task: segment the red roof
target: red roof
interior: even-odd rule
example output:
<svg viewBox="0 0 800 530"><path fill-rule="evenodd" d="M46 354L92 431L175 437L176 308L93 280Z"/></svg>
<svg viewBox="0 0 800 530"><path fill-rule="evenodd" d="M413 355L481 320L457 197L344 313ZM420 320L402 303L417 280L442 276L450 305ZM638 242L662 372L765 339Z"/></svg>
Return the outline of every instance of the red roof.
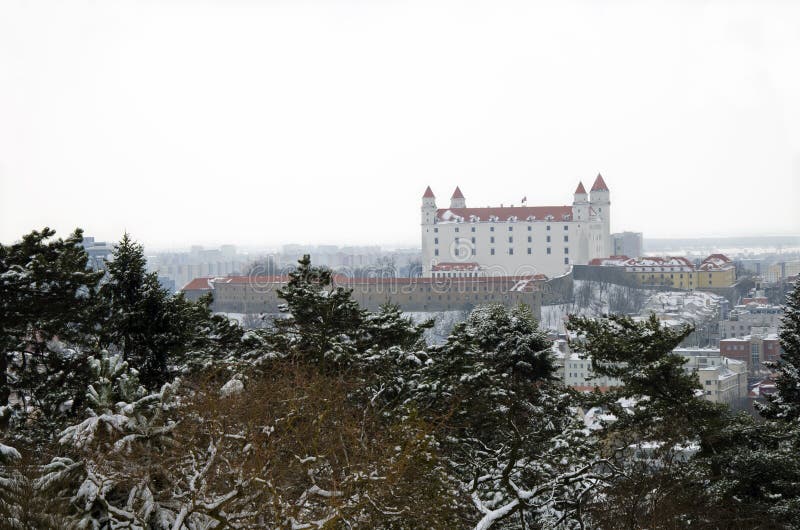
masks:
<svg viewBox="0 0 800 530"><path fill-rule="evenodd" d="M587 193L582 182L579 182L579 184L575 192L575 194L585 194Z"/></svg>
<svg viewBox="0 0 800 530"><path fill-rule="evenodd" d="M591 189L591 191L609 191L609 190L601 174L598 173L598 175Z"/></svg>
<svg viewBox="0 0 800 530"><path fill-rule="evenodd" d="M481 266L476 262L443 262L432 266L432 271L469 271L478 270Z"/></svg>
<svg viewBox="0 0 800 530"><path fill-rule="evenodd" d="M424 198L435 198L434 194L431 189L430 186L428 186L425 191L423 197Z"/></svg>
<svg viewBox="0 0 800 530"><path fill-rule="evenodd" d="M209 280L214 279L210 277L202 277L200 278L196 278L187 283L181 290L183 291L192 290L211 290L211 286L209 284Z"/></svg>
<svg viewBox="0 0 800 530"><path fill-rule="evenodd" d="M457 186L455 189L451 198L458 199L463 199L464 197L459 187Z"/></svg>
<svg viewBox="0 0 800 530"><path fill-rule="evenodd" d="M497 217L499 221L506 221L511 217L516 217L518 221L524 221L531 217L535 220L539 221L544 220L549 215L553 217L552 221L560 221L571 220L572 212L572 206L542 206L526 207L497 207L475 208L461 208L441 209L437 210L437 217L441 220L455 220L443 217L446 212L450 212L455 216L463 218L463 221L470 221L470 216L474 216L481 221L489 221L490 217Z"/></svg>

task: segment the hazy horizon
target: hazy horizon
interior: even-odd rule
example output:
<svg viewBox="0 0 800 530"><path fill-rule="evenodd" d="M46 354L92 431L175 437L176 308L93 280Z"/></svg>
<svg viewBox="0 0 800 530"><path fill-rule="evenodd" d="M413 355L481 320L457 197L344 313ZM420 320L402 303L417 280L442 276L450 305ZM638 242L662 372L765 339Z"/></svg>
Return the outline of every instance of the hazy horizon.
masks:
<svg viewBox="0 0 800 530"><path fill-rule="evenodd" d="M443 208L457 184L471 206L517 204L526 195L529 205L570 204L579 179L588 189L599 171L611 189L611 231L643 231L645 238L793 235L800 233L800 61L800 6L776 2L651 4L571 1L557 4L468 2L378 3L339 2L105 2L2 3L0 11L0 241L10 243L31 230L51 226L63 236L78 226L99 240L116 241L125 229L149 248L185 248L192 244L273 247L286 243L418 247L420 196L429 184Z"/></svg>

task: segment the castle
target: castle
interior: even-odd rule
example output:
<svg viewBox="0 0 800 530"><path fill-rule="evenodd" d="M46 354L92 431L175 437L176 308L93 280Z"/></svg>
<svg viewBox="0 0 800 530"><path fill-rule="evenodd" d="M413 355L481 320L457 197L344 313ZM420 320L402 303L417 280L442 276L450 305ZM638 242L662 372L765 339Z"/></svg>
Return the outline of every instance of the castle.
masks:
<svg viewBox="0 0 800 530"><path fill-rule="evenodd" d="M588 194L581 181L574 193L572 206L521 206L473 208L467 207L465 197L457 186L452 196L449 208L437 208L435 195L429 186L422 197L421 216L421 236L423 277L435 277L521 276L535 274L544 274L551 278L569 272L571 264L587 264L591 259L606 257L612 254L610 232L610 192L602 176L598 174Z"/></svg>

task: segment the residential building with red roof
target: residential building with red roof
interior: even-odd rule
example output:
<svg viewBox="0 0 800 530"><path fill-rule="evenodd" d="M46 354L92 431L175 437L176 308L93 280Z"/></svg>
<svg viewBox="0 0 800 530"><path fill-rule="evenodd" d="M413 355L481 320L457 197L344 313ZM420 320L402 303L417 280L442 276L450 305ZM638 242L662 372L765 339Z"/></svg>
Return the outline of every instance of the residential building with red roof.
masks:
<svg viewBox="0 0 800 530"><path fill-rule="evenodd" d="M477 276L512 276L542 274L552 278L567 273L573 264L587 264L591 259L610 255L610 192L602 176L598 174L589 194L581 181L574 192L572 204L551 206L528 206L526 199L522 205L475 207L468 207L462 190L457 186L450 199L449 208L438 208L433 191L428 187L422 197L421 216L421 230L423 277L451 276L455 271L454 263L468 264L469 272Z"/></svg>
<svg viewBox="0 0 800 530"><path fill-rule="evenodd" d="M653 287L669 287L677 289L708 289L728 287L736 283L735 267L730 259L721 254L711 254L698 267L685 257L668 256L664 257L652 256L633 258L623 255L595 258L589 261L590 266L600 266L619 267L624 269L626 273L635 278L639 285Z"/></svg>

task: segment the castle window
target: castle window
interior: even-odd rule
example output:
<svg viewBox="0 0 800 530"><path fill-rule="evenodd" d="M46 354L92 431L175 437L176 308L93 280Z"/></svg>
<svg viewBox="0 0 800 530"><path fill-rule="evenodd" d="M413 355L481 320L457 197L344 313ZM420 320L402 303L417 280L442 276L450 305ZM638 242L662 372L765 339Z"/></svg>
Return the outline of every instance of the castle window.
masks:
<svg viewBox="0 0 800 530"><path fill-rule="evenodd" d="M509 226L508 229L508 231L513 231L513 226Z"/></svg>
<svg viewBox="0 0 800 530"><path fill-rule="evenodd" d="M474 237L473 238L472 236L471 241L473 244L476 242L476 238Z"/></svg>
<svg viewBox="0 0 800 530"><path fill-rule="evenodd" d="M455 232L458 233L459 231L459 227L455 227Z"/></svg>
<svg viewBox="0 0 800 530"><path fill-rule="evenodd" d="M509 236L508 241L510 242L508 243L513 243L513 236Z"/></svg>
<svg viewBox="0 0 800 530"><path fill-rule="evenodd" d="M529 244L530 243L532 242L532 236L528 236L527 240Z"/></svg>
<svg viewBox="0 0 800 530"><path fill-rule="evenodd" d="M471 227L471 232L473 232L473 234L476 230L476 228L475 227Z"/></svg>
<svg viewBox="0 0 800 530"><path fill-rule="evenodd" d="M439 250L437 249L435 249L435 256L438 256L439 254Z"/></svg>
<svg viewBox="0 0 800 530"><path fill-rule="evenodd" d="M527 228L528 231L532 231L532 226L529 225Z"/></svg>
<svg viewBox="0 0 800 530"><path fill-rule="evenodd" d="M564 249L564 254L568 254L569 253L569 249L570 248L566 247Z"/></svg>
<svg viewBox="0 0 800 530"><path fill-rule="evenodd" d="M564 259L564 264L569 264L569 259L570 258L566 257Z"/></svg>
<svg viewBox="0 0 800 530"><path fill-rule="evenodd" d="M551 236L547 235L549 236L546 236L546 242L550 243L551 241Z"/></svg>
<svg viewBox="0 0 800 530"><path fill-rule="evenodd" d="M494 243L495 241L495 240L494 236L491 236L490 239L490 243Z"/></svg>
<svg viewBox="0 0 800 530"><path fill-rule="evenodd" d="M491 226L490 229L491 232L494 232L494 226Z"/></svg>
<svg viewBox="0 0 800 530"><path fill-rule="evenodd" d="M532 250L529 246L527 249L527 254L530 254L528 255L532 254Z"/></svg>
<svg viewBox="0 0 800 530"><path fill-rule="evenodd" d="M568 225L564 225L563 228L566 232L568 229Z"/></svg>
<svg viewBox="0 0 800 530"><path fill-rule="evenodd" d="M546 252L549 256L551 253L551 248L549 247L548 246Z"/></svg>
<svg viewBox="0 0 800 530"><path fill-rule="evenodd" d="M493 247L490 251L491 256L492 255L495 255L495 250Z"/></svg>
<svg viewBox="0 0 800 530"><path fill-rule="evenodd" d="M550 231L551 230L551 226L549 225L547 225L546 228L547 231Z"/></svg>
<svg viewBox="0 0 800 530"><path fill-rule="evenodd" d="M473 256L476 255L476 250L474 247L471 251L471 253Z"/></svg>
<svg viewBox="0 0 800 530"><path fill-rule="evenodd" d="M508 254L511 255L513 255L513 248L509 248L508 250Z"/></svg>
<svg viewBox="0 0 800 530"><path fill-rule="evenodd" d="M435 227L434 229L434 233L438 233L438 227Z"/></svg>
<svg viewBox="0 0 800 530"><path fill-rule="evenodd" d="M434 240L434 243L437 244L439 243L438 237L437 236Z"/></svg>
<svg viewBox="0 0 800 530"><path fill-rule="evenodd" d="M569 240L567 235L564 235L564 242L568 242Z"/></svg>

